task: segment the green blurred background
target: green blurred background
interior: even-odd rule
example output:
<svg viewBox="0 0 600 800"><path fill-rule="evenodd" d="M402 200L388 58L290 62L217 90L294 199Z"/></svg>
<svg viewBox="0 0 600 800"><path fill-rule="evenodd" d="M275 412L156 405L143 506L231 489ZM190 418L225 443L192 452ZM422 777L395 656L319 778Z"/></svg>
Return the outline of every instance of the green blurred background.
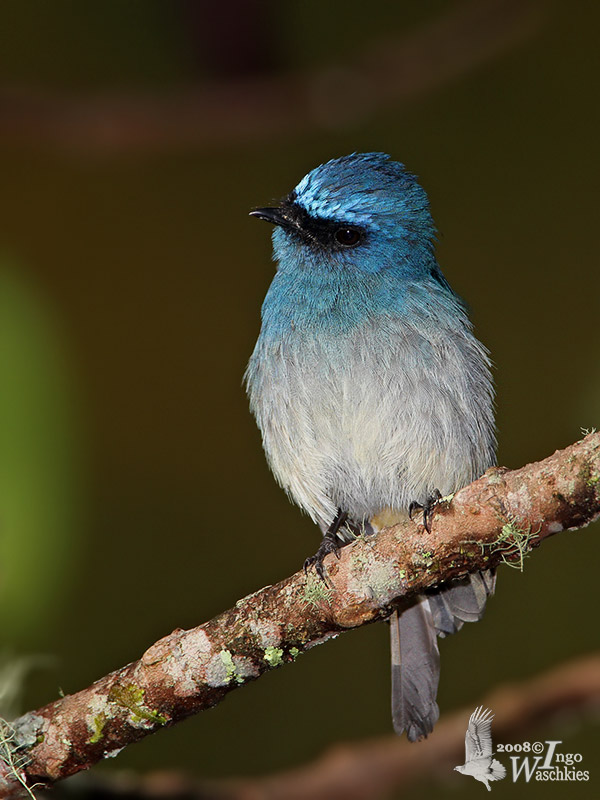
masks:
<svg viewBox="0 0 600 800"><path fill-rule="evenodd" d="M247 217L248 210L285 194L312 166L350 151L387 151L422 177L440 232L438 254L446 276L471 307L478 335L493 352L498 392L499 462L514 468L579 439L581 427L600 426L597 239L600 187L598 38L600 3L490 2L254 2L2 0L0 15L0 621L5 651L54 656L54 665L31 676L22 710L44 704L138 657L151 642L177 627L193 627L234 603L236 599L295 571L318 544L318 530L288 502L268 471L240 381L258 331L260 305L273 272L268 228ZM306 762L336 743L390 732L387 627L378 625L347 634L234 694L215 709L128 749L104 769L185 768L202 777L259 775ZM557 536L527 561L524 575L504 567L484 621L442 643L441 711L477 704L496 684L523 679L598 645L594 567L600 548L591 531ZM598 764L599 731L591 725L560 730L566 749ZM457 774L429 787L430 796L480 796L482 786ZM562 796L563 786L513 784L494 785L497 796ZM598 776L568 788L577 797L597 796Z"/></svg>

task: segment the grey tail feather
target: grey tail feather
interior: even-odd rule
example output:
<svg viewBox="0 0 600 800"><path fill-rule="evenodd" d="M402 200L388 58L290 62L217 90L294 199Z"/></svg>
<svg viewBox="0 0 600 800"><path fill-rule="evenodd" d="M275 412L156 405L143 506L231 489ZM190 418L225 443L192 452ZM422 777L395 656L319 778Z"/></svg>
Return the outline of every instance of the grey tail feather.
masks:
<svg viewBox="0 0 600 800"><path fill-rule="evenodd" d="M392 718L395 731L400 734L405 730L409 740L414 741L426 737L439 717L439 711L436 701L440 670L435 628L428 598L423 596L418 601L400 614L395 610L390 618L392 665Z"/></svg>
<svg viewBox="0 0 600 800"><path fill-rule="evenodd" d="M392 714L394 729L399 734L406 731L409 741L415 741L426 736L431 732L439 714L436 697L440 671L436 633L441 637L457 632L465 622L478 621L483 615L487 598L495 591L495 573L489 569L452 582L448 587L421 596L417 602L400 613L395 610L390 618L392 673Z"/></svg>
<svg viewBox="0 0 600 800"><path fill-rule="evenodd" d="M443 637L456 632L462 628L464 622L472 622L480 620L484 612L487 598L494 592L495 584L495 571L488 570L470 575L458 581L454 581L446 588L428 594L435 627L439 636Z"/></svg>

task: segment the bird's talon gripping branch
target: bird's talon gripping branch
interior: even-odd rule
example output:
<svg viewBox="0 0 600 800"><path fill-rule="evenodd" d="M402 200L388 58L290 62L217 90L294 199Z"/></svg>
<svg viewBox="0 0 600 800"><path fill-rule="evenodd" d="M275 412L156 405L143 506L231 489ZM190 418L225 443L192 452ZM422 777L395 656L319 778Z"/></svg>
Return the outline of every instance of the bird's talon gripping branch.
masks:
<svg viewBox="0 0 600 800"><path fill-rule="evenodd" d="M334 553L339 560L340 556L340 540L338 536L338 531L345 525L349 515L340 508L338 508L334 519L325 533L319 548L316 554L306 559L304 563L304 570L306 574L309 567L314 565L317 573L324 583L328 583L326 576L326 571L323 564L324 557L330 553Z"/></svg>
<svg viewBox="0 0 600 800"><path fill-rule="evenodd" d="M418 511L422 511L423 517L423 525L429 534L431 531L431 522L435 508L439 501L442 500L442 493L436 488L427 498L424 504L422 504L416 501L411 502L409 506L409 518L413 521L414 513Z"/></svg>
<svg viewBox="0 0 600 800"><path fill-rule="evenodd" d="M423 525L429 534L431 531L431 523L436 505L442 498L441 492L436 488L426 500L423 510Z"/></svg>
<svg viewBox="0 0 600 800"><path fill-rule="evenodd" d="M309 568L313 565L318 575L324 583L328 583L327 573L323 563L325 557L330 553L334 553L339 560L340 556L340 546L337 540L337 534L328 532L324 537L316 554L307 558L304 563L304 570L306 574Z"/></svg>

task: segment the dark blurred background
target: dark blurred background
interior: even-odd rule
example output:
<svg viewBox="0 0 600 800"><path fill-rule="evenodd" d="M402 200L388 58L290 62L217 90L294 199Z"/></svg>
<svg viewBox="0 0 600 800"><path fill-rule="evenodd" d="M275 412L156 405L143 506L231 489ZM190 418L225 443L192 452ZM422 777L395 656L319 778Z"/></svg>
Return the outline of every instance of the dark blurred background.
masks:
<svg viewBox="0 0 600 800"><path fill-rule="evenodd" d="M600 422L600 370L598 364L599 87L598 39L600 4L497 0L381 2L271 2L2 0L0 17L0 622L5 652L54 658L30 677L22 710L49 702L140 656L148 645L174 628L195 626L256 589L294 573L318 544L319 532L286 498L269 474L240 381L258 331L260 304L273 273L268 227L246 216L250 209L284 195L316 164L351 151L384 150L416 172L429 194L439 233L438 255L447 278L470 305L477 333L493 352L498 393L499 462L514 467L544 457ZM345 635L234 694L216 708L130 748L104 769L186 768L201 777L261 774L304 763L338 742L390 732L388 629L379 624ZM527 561L524 573L503 567L485 620L442 643L441 711L476 704L496 684L526 678L598 645L594 567L600 548L594 536L587 532L558 535ZM560 730L567 751L582 753L589 769L600 744L599 730L591 725ZM431 796L480 796L483 786L456 774L428 787ZM563 787L505 782L494 786L497 796L562 796ZM594 781L569 787L579 797L595 796Z"/></svg>

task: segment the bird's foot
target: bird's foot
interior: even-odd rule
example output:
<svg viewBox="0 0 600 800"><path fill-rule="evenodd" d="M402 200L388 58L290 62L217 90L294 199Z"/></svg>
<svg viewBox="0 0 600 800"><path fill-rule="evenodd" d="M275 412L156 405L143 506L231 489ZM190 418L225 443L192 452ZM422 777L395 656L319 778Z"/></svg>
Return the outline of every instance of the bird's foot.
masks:
<svg viewBox="0 0 600 800"><path fill-rule="evenodd" d="M306 559L304 563L304 570L307 574L309 567L314 566L317 573L323 582L327 584L326 570L323 564L324 558L329 554L334 552L339 559L340 542L337 535L337 531L344 525L348 517L347 513L342 511L342 509L338 509L335 517L325 534L318 550L316 554Z"/></svg>
<svg viewBox="0 0 600 800"><path fill-rule="evenodd" d="M424 504L414 501L409 504L409 517L412 521L415 512L422 511L423 515L423 524L428 533L431 532L431 521L435 507L442 498L441 492L436 488L431 495L429 495Z"/></svg>
<svg viewBox="0 0 600 800"><path fill-rule="evenodd" d="M340 547L335 533L330 537L327 535L324 537L319 548L315 554L307 558L304 563L304 570L306 574L309 568L314 566L315 570L322 581L327 584L328 582L326 570L323 563L324 559L329 553L334 553L338 559Z"/></svg>

